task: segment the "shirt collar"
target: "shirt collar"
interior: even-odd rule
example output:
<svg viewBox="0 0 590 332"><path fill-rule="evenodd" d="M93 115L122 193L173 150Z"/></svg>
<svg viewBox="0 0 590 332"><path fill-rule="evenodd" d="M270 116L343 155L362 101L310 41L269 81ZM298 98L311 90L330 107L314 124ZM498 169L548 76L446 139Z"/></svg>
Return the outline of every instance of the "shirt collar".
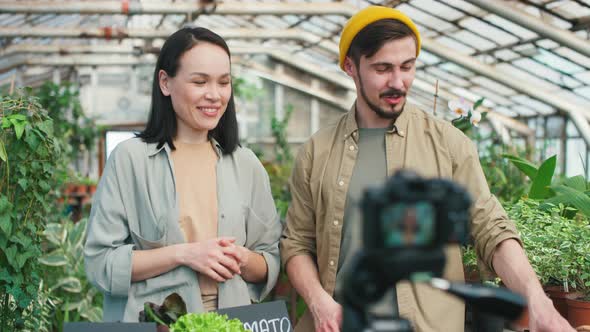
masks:
<svg viewBox="0 0 590 332"><path fill-rule="evenodd" d="M409 119L416 110L414 105L410 104L406 102L406 104L402 112L391 127L386 133L391 133L396 134L401 137L405 137L407 133L407 130ZM345 122L345 130L344 139L346 139L352 135L356 139L357 134L358 130L358 125L356 119L356 101L355 101L348 113Z"/></svg>
<svg viewBox="0 0 590 332"><path fill-rule="evenodd" d="M147 149L147 153L148 157L151 157L156 155L162 151L163 150L165 150L168 155L170 154L171 150L170 145L169 147L168 143L164 143L161 147L158 148L158 143L148 143ZM218 157L219 158L222 156L223 150L220 144L212 137L210 137L210 141L212 146Z"/></svg>

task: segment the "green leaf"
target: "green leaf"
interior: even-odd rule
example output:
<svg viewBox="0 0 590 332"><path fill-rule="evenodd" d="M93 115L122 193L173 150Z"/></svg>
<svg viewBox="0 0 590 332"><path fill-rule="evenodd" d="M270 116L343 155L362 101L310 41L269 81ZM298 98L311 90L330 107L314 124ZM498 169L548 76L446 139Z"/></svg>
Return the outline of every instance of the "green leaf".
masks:
<svg viewBox="0 0 590 332"><path fill-rule="evenodd" d="M51 224L47 224L46 228L43 232L43 233L48 241L57 246L60 246L64 237L64 230L62 225L57 223L49 223Z"/></svg>
<svg viewBox="0 0 590 332"><path fill-rule="evenodd" d="M10 213L1 212L0 217L0 230L8 237L10 237L12 230L12 226L11 217Z"/></svg>
<svg viewBox="0 0 590 332"><path fill-rule="evenodd" d="M56 289L60 288L64 290L65 291L72 293L80 293L82 289L81 283L79 279L75 277L65 277L57 281L57 283L50 288L50 291L54 291Z"/></svg>
<svg viewBox="0 0 590 332"><path fill-rule="evenodd" d="M22 178L17 181L19 185L23 190L24 191L26 191L28 187L28 181L26 179Z"/></svg>
<svg viewBox="0 0 590 332"><path fill-rule="evenodd" d="M575 189L563 185L557 186L553 189L557 194L557 196L562 196L564 203L570 204L576 208L582 213L588 217L590 217L590 197L584 193Z"/></svg>
<svg viewBox="0 0 590 332"><path fill-rule="evenodd" d="M14 123L16 138L20 140L24 132L24 131L26 124L25 122L16 122L18 123Z"/></svg>
<svg viewBox="0 0 590 332"><path fill-rule="evenodd" d="M25 251L24 253L19 254L16 258L16 264L18 265L18 269L22 269L28 259L34 256L34 252L29 251Z"/></svg>
<svg viewBox="0 0 590 332"><path fill-rule="evenodd" d="M555 171L556 163L557 159L555 155L542 162L544 163L539 167L537 175L533 181L531 188L529 192L529 197L533 199L543 199L549 197L550 193L549 188Z"/></svg>
<svg viewBox="0 0 590 332"><path fill-rule="evenodd" d="M62 250L58 249L40 258L39 257L39 262L42 264L49 266L63 266L68 264L67 258L66 257Z"/></svg>
<svg viewBox="0 0 590 332"><path fill-rule="evenodd" d="M536 178L538 171L537 167L535 165L524 159L519 157L507 154L502 154L503 157L511 162L520 170L532 180Z"/></svg>
<svg viewBox="0 0 590 332"><path fill-rule="evenodd" d="M5 254L10 265L14 268L18 270L19 269L18 266L16 259L17 253L18 251L16 246L9 246L9 247L5 249Z"/></svg>
<svg viewBox="0 0 590 332"><path fill-rule="evenodd" d="M86 311L81 313L81 316L87 319L91 322L101 322L102 320L103 312L101 308L97 307L92 307L92 308Z"/></svg>
<svg viewBox="0 0 590 332"><path fill-rule="evenodd" d="M482 105L485 99L483 96L482 98L478 99L474 104L472 108L474 110L475 110Z"/></svg>
<svg viewBox="0 0 590 332"><path fill-rule="evenodd" d="M6 150L5 145L3 141L0 141L0 159L2 159L5 163L7 160L8 159Z"/></svg>
<svg viewBox="0 0 590 332"><path fill-rule="evenodd" d="M575 189L582 192L586 190L586 181L584 176L582 175L578 175L576 176L570 177L564 180L563 184L567 186L568 187Z"/></svg>

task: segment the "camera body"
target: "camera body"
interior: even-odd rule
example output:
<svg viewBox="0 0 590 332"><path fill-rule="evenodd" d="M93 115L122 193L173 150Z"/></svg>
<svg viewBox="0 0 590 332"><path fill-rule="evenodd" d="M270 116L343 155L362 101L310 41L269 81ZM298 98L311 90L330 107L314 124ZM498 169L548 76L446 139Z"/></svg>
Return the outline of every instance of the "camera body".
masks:
<svg viewBox="0 0 590 332"><path fill-rule="evenodd" d="M383 187L368 189L363 197L361 204L363 219L363 233L364 249L369 250L389 250L413 248L434 248L443 246L449 243L466 243L469 237L469 227L471 198L465 190L451 181L442 179L424 179L412 172L401 170L389 179Z"/></svg>
<svg viewBox="0 0 590 332"><path fill-rule="evenodd" d="M439 179L425 179L410 171L401 170L388 179L384 186L366 190L361 203L362 214L363 248L354 256L351 270L345 276L339 297L344 309L343 331L386 331L407 332L412 331L410 323L406 320L399 318L395 306L396 301L394 297L394 312L388 317L373 317L367 310L370 306L380 300L389 289L395 290L395 284L400 281L413 279L417 275L426 275L430 277L441 277L446 261L444 247L450 243L466 243L469 237L469 229L471 198L465 190L449 180ZM383 328L376 328L380 325L389 327Z"/></svg>

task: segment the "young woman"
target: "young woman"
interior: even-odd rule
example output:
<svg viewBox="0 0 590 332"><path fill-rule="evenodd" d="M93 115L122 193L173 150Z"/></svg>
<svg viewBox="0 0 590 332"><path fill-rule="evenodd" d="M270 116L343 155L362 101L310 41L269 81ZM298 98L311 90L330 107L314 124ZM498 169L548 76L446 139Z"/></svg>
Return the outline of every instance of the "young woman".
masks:
<svg viewBox="0 0 590 332"><path fill-rule="evenodd" d="M184 28L171 35L162 48L155 68L150 116L145 130L136 137L119 144L109 158L95 197L88 226L88 235L84 250L86 271L90 281L104 293L104 321L137 321L145 301L161 303L165 297L174 292L182 296L190 312L199 312L247 304L263 299L275 284L279 271L279 257L278 242L282 229L270 191L268 176L261 164L251 151L238 145L237 123L230 74L230 54L227 44L220 36L204 28Z"/></svg>

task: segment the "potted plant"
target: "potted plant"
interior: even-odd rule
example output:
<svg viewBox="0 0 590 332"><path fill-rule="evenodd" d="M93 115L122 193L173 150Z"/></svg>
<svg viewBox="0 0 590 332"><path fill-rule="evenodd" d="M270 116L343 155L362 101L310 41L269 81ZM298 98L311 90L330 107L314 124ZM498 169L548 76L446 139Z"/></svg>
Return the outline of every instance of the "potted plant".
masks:
<svg viewBox="0 0 590 332"><path fill-rule="evenodd" d="M577 220L572 220L573 227L575 231L572 235L573 250L575 251L576 255L572 265L572 270L575 274L573 286L580 292L567 297L568 315L568 320L572 326L577 327L590 325L590 242L587 240L590 239L590 218L581 218Z"/></svg>
<svg viewBox="0 0 590 332"><path fill-rule="evenodd" d="M215 312L199 313L187 313L186 305L181 296L176 293L173 293L166 297L161 306L150 302L144 303L144 310L140 312L139 319L140 322L155 322L157 325L158 332L204 332L213 331L236 332L247 332L240 320L236 319L228 319L227 315L222 315Z"/></svg>
<svg viewBox="0 0 590 332"><path fill-rule="evenodd" d="M556 308L564 318L568 317L566 298L570 293L578 288L577 280L579 271L578 256L579 236L584 232L581 226L562 216L563 207L556 206L540 208L541 204L546 204L532 199L522 199L513 205L507 208L509 215L516 223L529 260L541 283L552 300Z"/></svg>

